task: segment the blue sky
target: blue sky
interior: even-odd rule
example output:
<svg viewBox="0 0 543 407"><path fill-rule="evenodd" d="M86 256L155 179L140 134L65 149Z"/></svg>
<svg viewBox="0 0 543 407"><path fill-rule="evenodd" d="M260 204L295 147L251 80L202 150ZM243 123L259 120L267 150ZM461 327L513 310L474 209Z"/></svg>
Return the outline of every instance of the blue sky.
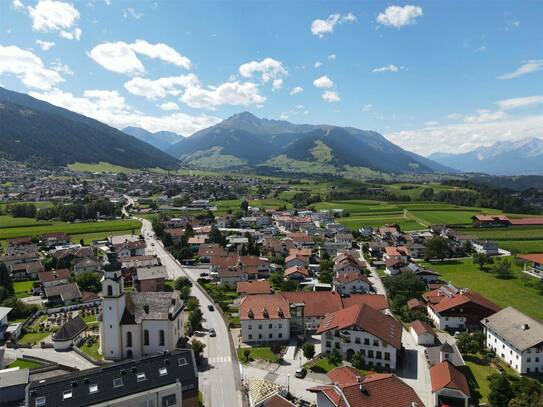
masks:
<svg viewBox="0 0 543 407"><path fill-rule="evenodd" d="M492 1L470 2L445 1L419 2L209 1L181 1L53 0L5 0L0 2L0 83L7 88L24 92L98 119L120 128L133 124L151 131L168 130L187 135L245 109L259 116L299 122L335 124L379 131L401 146L425 155L437 151L460 152L501 140L543 136L543 2Z"/></svg>

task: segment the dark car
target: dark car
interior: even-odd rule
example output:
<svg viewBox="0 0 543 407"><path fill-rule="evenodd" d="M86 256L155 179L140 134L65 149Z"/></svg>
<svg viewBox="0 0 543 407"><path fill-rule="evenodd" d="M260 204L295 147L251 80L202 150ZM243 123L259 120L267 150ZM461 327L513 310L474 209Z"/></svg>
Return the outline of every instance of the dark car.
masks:
<svg viewBox="0 0 543 407"><path fill-rule="evenodd" d="M216 337L216 333L214 329L212 327L209 331L209 336L212 337Z"/></svg>
<svg viewBox="0 0 543 407"><path fill-rule="evenodd" d="M211 304L210 303L207 307L209 311L213 311L215 310L213 305Z"/></svg>
<svg viewBox="0 0 543 407"><path fill-rule="evenodd" d="M300 368L295 371L295 377L300 378L304 378L306 376L307 372L308 371L304 368Z"/></svg>

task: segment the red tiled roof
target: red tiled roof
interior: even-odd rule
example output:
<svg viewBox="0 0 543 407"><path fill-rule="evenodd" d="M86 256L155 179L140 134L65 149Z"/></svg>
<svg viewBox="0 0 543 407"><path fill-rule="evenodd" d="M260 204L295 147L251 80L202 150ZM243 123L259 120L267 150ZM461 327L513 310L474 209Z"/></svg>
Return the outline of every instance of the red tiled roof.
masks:
<svg viewBox="0 0 543 407"><path fill-rule="evenodd" d="M168 234L172 237L180 237L184 235L185 231L185 229L183 228L168 228L164 230L165 235L166 234Z"/></svg>
<svg viewBox="0 0 543 407"><path fill-rule="evenodd" d="M250 295L261 294L271 294L272 292L271 286L269 281L265 280L260 280L258 281L245 281L237 283L237 293Z"/></svg>
<svg viewBox="0 0 543 407"><path fill-rule="evenodd" d="M426 333L429 333L435 336L435 334L431 326L428 324L424 322L419 320L415 320L411 325L411 328L419 335Z"/></svg>
<svg viewBox="0 0 543 407"><path fill-rule="evenodd" d="M362 378L361 382L350 383L345 385L329 385L319 386L309 389L310 392L323 392L335 407L398 407L425 406L412 388L396 376L392 374L372 374Z"/></svg>
<svg viewBox="0 0 543 407"><path fill-rule="evenodd" d="M401 346L402 326L397 320L380 312L368 305L355 305L330 314L326 316L317 331L318 334L334 329L339 330L355 326L360 327L385 342L400 350Z"/></svg>
<svg viewBox="0 0 543 407"><path fill-rule="evenodd" d="M529 218L515 219L510 220L511 224L516 226L525 225L543 225L543 217L527 217Z"/></svg>
<svg viewBox="0 0 543 407"><path fill-rule="evenodd" d="M481 215L476 215L472 217L474 219L478 221L486 222L501 221L510 222L509 218L507 216L503 215L489 215L479 214Z"/></svg>
<svg viewBox="0 0 543 407"><path fill-rule="evenodd" d="M365 282L369 284L370 283L368 278L364 275L359 273L344 273L335 278L335 280L340 283L343 284L349 283L355 281L361 281Z"/></svg>
<svg viewBox="0 0 543 407"><path fill-rule="evenodd" d="M290 248L289 253L289 255L297 255L309 257L312 253L312 250L309 248L304 248L300 249L296 248Z"/></svg>
<svg viewBox="0 0 543 407"><path fill-rule="evenodd" d="M474 291L470 290L463 293L454 294L451 296L443 296L440 302L432 306L435 312L440 313L451 309L471 302L481 307L497 312L502 309L500 307L478 293Z"/></svg>
<svg viewBox="0 0 543 407"><path fill-rule="evenodd" d="M426 304L420 300L415 298L414 298L407 301L407 307L408 305L409 309L413 309L421 307L426 307Z"/></svg>
<svg viewBox="0 0 543 407"><path fill-rule="evenodd" d="M294 407L296 406L283 397L279 395L276 394L268 400L264 402L263 406L266 407Z"/></svg>
<svg viewBox="0 0 543 407"><path fill-rule="evenodd" d="M51 271L45 272L40 272L38 273L38 277L40 281L40 283L44 283L52 281L65 279L69 279L70 275L70 270L66 269L60 269L58 270Z"/></svg>
<svg viewBox="0 0 543 407"><path fill-rule="evenodd" d="M354 368L349 366L341 366L343 367L338 367L334 369L327 373L327 375L332 382L333 383L341 385L344 384L356 383L361 376L360 372Z"/></svg>
<svg viewBox="0 0 543 407"><path fill-rule="evenodd" d="M407 255L408 250L406 247L402 246L397 247L391 246L386 246L385 249L386 254L390 256L403 256Z"/></svg>
<svg viewBox="0 0 543 407"><path fill-rule="evenodd" d="M366 304L379 311L382 311L389 308L388 300L384 295L372 294L352 294L342 298L343 307L346 308L357 304L361 305Z"/></svg>
<svg viewBox="0 0 543 407"><path fill-rule="evenodd" d="M200 245L198 252L198 256L202 257L203 256L219 256L223 257L227 255L227 254L224 248L217 244L208 244L204 245Z"/></svg>
<svg viewBox="0 0 543 407"><path fill-rule="evenodd" d="M309 275L309 271L304 267L298 266L293 266L288 268L287 268L284 273L284 276L287 277L293 274L301 274L306 277L310 276Z"/></svg>
<svg viewBox="0 0 543 407"><path fill-rule="evenodd" d="M304 314L307 317L322 317L331 312L334 312L342 308L341 296L337 292L325 291L318 291L314 292L284 292L278 295L283 296L290 304L297 303L305 303Z"/></svg>
<svg viewBox="0 0 543 407"><path fill-rule="evenodd" d="M531 254L519 255L518 257L524 260L540 264L543 264L543 253L538 253L540 254Z"/></svg>
<svg viewBox="0 0 543 407"><path fill-rule="evenodd" d="M290 319L290 310L288 301L280 295L270 295L262 294L260 295L250 295L246 296L241 299L239 308L241 320L257 320L280 319Z"/></svg>
<svg viewBox="0 0 543 407"><path fill-rule="evenodd" d="M444 361L431 367L430 372L433 393L445 388L459 390L467 396L470 397L470 390L465 376L449 361Z"/></svg>

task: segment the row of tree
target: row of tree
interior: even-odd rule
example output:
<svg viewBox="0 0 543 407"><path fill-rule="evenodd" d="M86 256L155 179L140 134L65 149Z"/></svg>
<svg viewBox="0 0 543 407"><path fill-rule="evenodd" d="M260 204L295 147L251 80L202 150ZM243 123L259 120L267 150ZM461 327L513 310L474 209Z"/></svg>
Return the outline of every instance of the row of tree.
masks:
<svg viewBox="0 0 543 407"><path fill-rule="evenodd" d="M48 207L37 208L35 204L29 203L25 203L11 204L7 206L6 210L12 217L18 217L35 218L39 220L44 220L59 219L63 221L70 221L96 219L99 213L102 216L119 216L121 213L121 207L118 205L106 200L98 200L94 201L76 203L65 205L56 205Z"/></svg>

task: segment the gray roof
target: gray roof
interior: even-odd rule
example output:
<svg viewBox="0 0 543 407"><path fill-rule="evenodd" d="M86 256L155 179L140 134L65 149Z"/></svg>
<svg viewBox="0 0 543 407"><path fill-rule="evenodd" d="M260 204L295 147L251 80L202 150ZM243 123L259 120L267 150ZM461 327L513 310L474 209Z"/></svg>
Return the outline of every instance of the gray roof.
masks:
<svg viewBox="0 0 543 407"><path fill-rule="evenodd" d="M7 307L0 307L0 320L4 319L9 313L12 309L13 308Z"/></svg>
<svg viewBox="0 0 543 407"><path fill-rule="evenodd" d="M83 319L79 316L76 317L63 324L56 334L52 337L54 341L64 341L69 340L74 338L86 329L87 329L87 326Z"/></svg>
<svg viewBox="0 0 543 407"><path fill-rule="evenodd" d="M75 283L70 283L56 286L44 287L45 293L48 298L56 296L60 296L63 302L64 301L82 298L81 297L81 293L77 284Z"/></svg>
<svg viewBox="0 0 543 407"><path fill-rule="evenodd" d="M121 324L139 324L144 320L174 320L178 314L184 307L183 301L180 298L178 293L172 292L130 292L126 294L126 308L121 320Z"/></svg>
<svg viewBox="0 0 543 407"><path fill-rule="evenodd" d="M481 323L490 330L496 333L503 338L518 350L522 351L535 346L543 342L543 323L526 315L512 307L508 307L482 320Z"/></svg>
<svg viewBox="0 0 543 407"><path fill-rule="evenodd" d="M148 280L153 279L162 278L166 279L168 277L166 269L164 266L147 266L145 267L141 267L137 268L137 280Z"/></svg>
<svg viewBox="0 0 543 407"><path fill-rule="evenodd" d="M0 370L0 389L6 388L11 386L24 385L28 384L29 373L29 369L13 368L9 369Z"/></svg>
<svg viewBox="0 0 543 407"><path fill-rule="evenodd" d="M35 406L36 398L45 397L46 407L80 407L100 405L107 405L113 400L148 391L179 382L183 387L182 394L183 399L195 397L198 393L198 374L193 352L189 349L183 349L164 354L121 362L31 382L26 390L26 396L27 406ZM62 397L64 392L71 392L71 397L67 398ZM114 384L114 379L119 379L116 388ZM91 388L97 390L91 392Z"/></svg>

